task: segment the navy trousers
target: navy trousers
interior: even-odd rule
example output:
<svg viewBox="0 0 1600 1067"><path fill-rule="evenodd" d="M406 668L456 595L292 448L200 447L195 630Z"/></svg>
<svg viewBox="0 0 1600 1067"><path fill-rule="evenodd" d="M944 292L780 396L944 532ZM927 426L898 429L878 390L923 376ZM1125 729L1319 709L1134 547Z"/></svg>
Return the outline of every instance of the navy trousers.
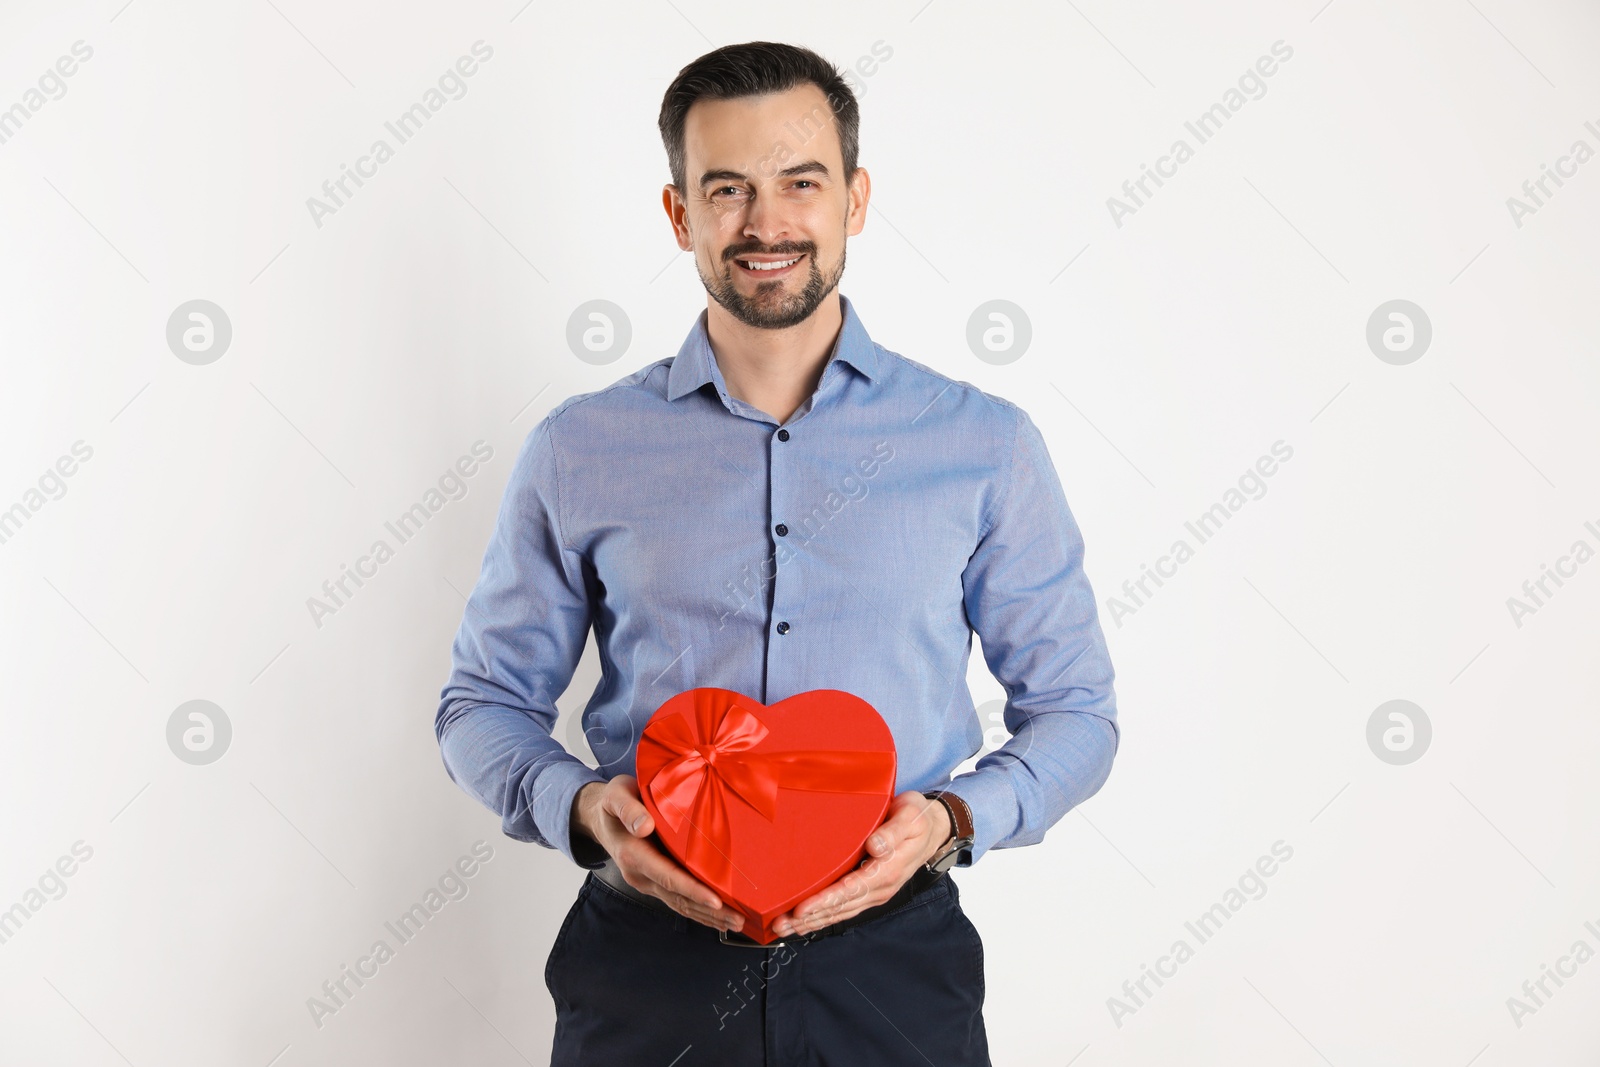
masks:
<svg viewBox="0 0 1600 1067"><path fill-rule="evenodd" d="M984 996L983 949L979 933L961 909L955 880L947 874L898 908L832 936L765 948L723 945L714 929L633 899L592 875L587 876L559 931L546 964L545 979L557 1011L551 1067L928 1067L990 1067L981 1009Z"/></svg>

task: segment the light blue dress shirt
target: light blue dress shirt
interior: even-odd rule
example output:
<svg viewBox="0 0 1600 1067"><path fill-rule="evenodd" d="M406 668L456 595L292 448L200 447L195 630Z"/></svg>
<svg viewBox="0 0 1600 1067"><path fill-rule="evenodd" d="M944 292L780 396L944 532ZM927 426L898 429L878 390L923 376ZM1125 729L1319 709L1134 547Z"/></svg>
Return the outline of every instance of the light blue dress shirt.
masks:
<svg viewBox="0 0 1600 1067"><path fill-rule="evenodd" d="M550 411L521 445L454 648L435 724L445 766L454 781L501 817L506 835L557 849L580 866L599 866L592 843L573 854L570 807L580 786L634 771L635 745L644 724L666 699L693 687L724 687L768 704L811 689L843 689L871 703L892 730L897 752L897 791L949 788L968 802L976 825L970 863L992 848L1029 845L1106 780L1119 740L1110 658L1083 563L1084 544L1039 431L1023 409L875 344L842 294L843 324L816 391L784 424L730 394L710 347L704 311L679 350L600 390L571 397ZM592 769L552 738L557 699L568 686L593 625L602 673L581 720L600 769ZM1008 694L1002 720L1012 737L954 780L951 772L980 749L984 734L965 680L975 630L989 668Z"/></svg>

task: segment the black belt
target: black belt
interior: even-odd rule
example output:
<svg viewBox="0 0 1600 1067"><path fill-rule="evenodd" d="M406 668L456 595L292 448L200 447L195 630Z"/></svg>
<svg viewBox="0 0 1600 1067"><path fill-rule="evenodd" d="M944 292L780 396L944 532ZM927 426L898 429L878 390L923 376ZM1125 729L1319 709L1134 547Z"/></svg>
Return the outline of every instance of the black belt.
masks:
<svg viewBox="0 0 1600 1067"><path fill-rule="evenodd" d="M854 926L877 918L903 907L922 891L935 885L945 876L945 872L935 873L921 865L889 900L864 910L854 916L802 935L791 935L763 945L741 933L719 930L719 939L725 944L738 947L774 948L793 941L808 942L840 933ZM625 881L614 859L608 858L602 867L591 869L592 875L623 894L645 905L675 917L682 917L660 898L637 889Z"/></svg>

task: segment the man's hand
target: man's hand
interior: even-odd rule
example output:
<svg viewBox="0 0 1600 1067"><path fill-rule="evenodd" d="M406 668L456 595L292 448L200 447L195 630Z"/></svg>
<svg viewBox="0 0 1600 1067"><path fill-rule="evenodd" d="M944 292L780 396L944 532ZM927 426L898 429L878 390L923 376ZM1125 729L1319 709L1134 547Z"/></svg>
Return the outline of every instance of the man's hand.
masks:
<svg viewBox="0 0 1600 1067"><path fill-rule="evenodd" d="M627 884L663 900L676 912L712 928L736 930L742 926L743 916L723 905L716 893L682 868L648 839L655 829L653 819L641 801L636 777L621 774L604 783L592 782L581 787L573 800L573 828L587 834L614 859Z"/></svg>
<svg viewBox="0 0 1600 1067"><path fill-rule="evenodd" d="M926 863L955 832L949 814L942 803L910 790L895 797L886 818L867 840L868 857L858 868L798 904L791 913L776 918L773 929L780 936L806 933L845 919L889 900L922 864Z"/></svg>

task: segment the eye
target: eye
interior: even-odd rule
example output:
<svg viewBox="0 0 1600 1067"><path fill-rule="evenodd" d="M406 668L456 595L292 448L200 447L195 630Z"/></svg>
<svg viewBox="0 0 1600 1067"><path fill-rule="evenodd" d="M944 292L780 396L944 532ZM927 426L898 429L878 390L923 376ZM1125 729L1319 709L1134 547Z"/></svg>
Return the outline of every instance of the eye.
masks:
<svg viewBox="0 0 1600 1067"><path fill-rule="evenodd" d="M715 197L727 198L722 195L724 194L742 195L743 190L735 186L729 185L714 189L711 195Z"/></svg>
<svg viewBox="0 0 1600 1067"><path fill-rule="evenodd" d="M808 186L812 188L818 187L814 181L807 179L801 179L795 182L795 187L804 186Z"/></svg>

